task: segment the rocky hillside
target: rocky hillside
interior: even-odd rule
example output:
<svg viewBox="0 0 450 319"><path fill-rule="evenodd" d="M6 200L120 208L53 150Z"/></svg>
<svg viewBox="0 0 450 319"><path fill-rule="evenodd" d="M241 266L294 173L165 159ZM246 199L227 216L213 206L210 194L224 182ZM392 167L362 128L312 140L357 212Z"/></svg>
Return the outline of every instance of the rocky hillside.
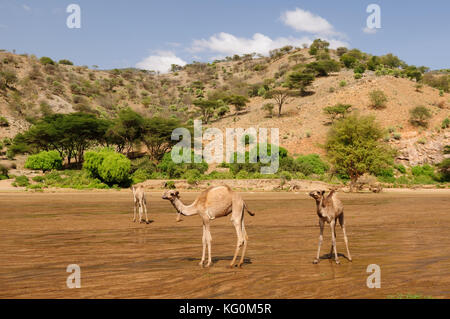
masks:
<svg viewBox="0 0 450 319"><path fill-rule="evenodd" d="M444 90L422 84L397 73L366 70L359 79L352 68L346 68L342 62L340 72L330 72L325 76L316 75L314 82L308 88L308 94L290 97L283 107L281 117L269 115L262 107L266 103L276 103L263 92L281 86L290 72L304 69L305 65L323 59L317 55L311 55L308 49L283 48L272 52L271 57L237 56L212 63L193 63L183 67L174 66L172 73L160 75L150 71L131 69L99 70L94 67L75 66L66 60L57 62L47 58L0 52L0 117L0 138L11 137L26 129L37 119L48 114L80 111L92 113L102 117L112 117L122 108L129 107L146 116L176 117L184 121L191 121L202 116L192 102L199 98L209 98L214 95L232 94L245 96L249 101L244 109L236 113L232 104L228 105L222 113L215 114L208 125L224 129L228 127L276 127L280 129L280 143L292 154L322 153L320 146L324 141L330 125L330 118L323 109L340 103L351 105L350 111L365 114L373 114L388 132L385 138L400 151L398 160L408 165L442 162L443 156L443 147L450 144L450 130L443 123L445 119L450 117L450 94ZM418 106L425 106L432 115L426 126L413 126L410 122L410 110ZM387 99L382 108L374 108L369 94L375 90L383 91ZM329 49L327 59L339 61L342 53ZM363 60L369 61L370 55L364 54Z"/></svg>

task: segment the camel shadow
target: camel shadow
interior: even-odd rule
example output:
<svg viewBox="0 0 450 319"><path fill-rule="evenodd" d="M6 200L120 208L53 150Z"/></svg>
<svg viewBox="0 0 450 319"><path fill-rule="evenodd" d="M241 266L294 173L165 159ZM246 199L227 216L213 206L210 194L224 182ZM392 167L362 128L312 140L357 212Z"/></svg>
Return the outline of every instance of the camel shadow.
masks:
<svg viewBox="0 0 450 319"><path fill-rule="evenodd" d="M144 220L140 223L145 224L150 224L154 222L154 220L150 220L147 222Z"/></svg>
<svg viewBox="0 0 450 319"><path fill-rule="evenodd" d="M335 255L334 254L334 253L330 254L325 254L319 257L322 260L329 259L333 259ZM338 257L342 257L348 260L349 260L348 257L341 253L338 253Z"/></svg>
<svg viewBox="0 0 450 319"><path fill-rule="evenodd" d="M212 257L211 259L213 264L215 264L219 261L231 261L233 258L233 256L224 256L222 257ZM198 263L201 259L200 258L186 257L187 258L183 258L183 260L192 261L198 261ZM250 257L244 257L244 264L252 264L252 261ZM239 260L239 258L237 258L237 263Z"/></svg>

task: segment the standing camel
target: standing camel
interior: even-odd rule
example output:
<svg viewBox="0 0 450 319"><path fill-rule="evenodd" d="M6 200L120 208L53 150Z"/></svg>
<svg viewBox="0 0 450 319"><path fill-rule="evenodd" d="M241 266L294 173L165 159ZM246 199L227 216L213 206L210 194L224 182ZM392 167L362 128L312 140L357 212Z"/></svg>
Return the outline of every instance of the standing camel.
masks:
<svg viewBox="0 0 450 319"><path fill-rule="evenodd" d="M337 198L336 190L331 190L327 197L324 196L325 192L324 190L320 191L316 190L309 193L309 196L315 199L317 208L317 213L319 217L320 234L317 255L313 262L315 264L319 263L321 246L323 239L323 233L324 225L327 221L330 224L332 237L332 244L329 256L329 258L332 258L333 250L334 248L334 252L336 264L340 264L337 252L336 243L336 235L335 228L337 219L342 227L349 262L352 261L348 246L348 241L344 221L343 203Z"/></svg>
<svg viewBox="0 0 450 319"><path fill-rule="evenodd" d="M135 187L133 184L132 188L134 200L134 213L133 222L136 222L136 208L138 208L139 214L139 222L140 224L143 220L143 209L145 212L145 217L146 217L145 221L148 225L149 222L147 214L146 200L143 186L141 185Z"/></svg>
<svg viewBox="0 0 450 319"><path fill-rule="evenodd" d="M231 214L231 221L236 229L237 237L237 243L235 253L230 265L230 268L234 266L238 254L241 247L243 247L241 257L238 266L242 267L247 246L248 238L244 224L244 209L252 216L255 216L248 209L245 203L239 194L231 190L230 186L220 186L210 187L202 192L191 205L184 205L179 198L179 192L175 190L169 190L164 193L162 198L170 201L180 215L190 216L199 214L202 219L203 225L203 248L202 257L199 265L203 267L205 259L206 246L208 249L208 262L206 268L212 265L211 255L211 243L212 239L210 231L210 221L216 218L223 217Z"/></svg>

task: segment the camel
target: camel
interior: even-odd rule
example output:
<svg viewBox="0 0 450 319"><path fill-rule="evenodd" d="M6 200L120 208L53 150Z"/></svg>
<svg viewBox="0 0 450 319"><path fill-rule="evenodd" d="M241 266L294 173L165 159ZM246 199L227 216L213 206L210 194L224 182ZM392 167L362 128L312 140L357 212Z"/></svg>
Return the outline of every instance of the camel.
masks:
<svg viewBox="0 0 450 319"><path fill-rule="evenodd" d="M244 209L252 216L255 216L247 207L240 195L232 190L228 185L223 186L212 186L202 192L191 205L185 205L180 201L179 191L175 190L168 190L164 192L162 198L170 201L179 214L186 216L198 215L202 218L203 228L203 235L202 240L203 246L202 257L199 266L204 267L206 247L208 250L208 262L206 267L212 266L211 253L211 243L212 239L210 231L210 222L217 218L224 217L231 214L231 221L236 229L237 241L235 253L229 267L234 267L238 253L243 246L241 258L237 266L241 267L243 263L248 241L248 237L245 229L244 220Z"/></svg>
<svg viewBox="0 0 450 319"><path fill-rule="evenodd" d="M145 211L145 215L146 217L145 221L148 225L149 222L147 214L146 200L143 186L141 185L135 187L133 184L132 188L134 200L134 213L133 222L136 222L136 209L138 206L139 214L139 222L140 224L143 220L143 210Z"/></svg>
<svg viewBox="0 0 450 319"><path fill-rule="evenodd" d="M309 193L309 196L315 199L317 207L317 213L319 217L320 234L317 255L313 262L315 264L319 263L321 246L323 239L323 233L324 225L327 221L330 224L332 237L332 244L329 256L329 258L332 258L333 248L334 250L335 260L336 264L340 264L337 252L336 243L336 235L335 230L336 222L338 219L343 232L345 245L347 250L348 260L352 262L352 260L348 246L348 241L344 221L343 203L337 198L336 190L331 190L325 199L325 190L316 190Z"/></svg>

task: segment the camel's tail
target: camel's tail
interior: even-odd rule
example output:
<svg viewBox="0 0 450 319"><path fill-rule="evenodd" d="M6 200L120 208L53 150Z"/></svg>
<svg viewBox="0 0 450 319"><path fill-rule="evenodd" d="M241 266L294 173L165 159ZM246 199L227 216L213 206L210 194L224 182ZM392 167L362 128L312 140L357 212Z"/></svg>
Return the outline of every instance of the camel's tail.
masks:
<svg viewBox="0 0 450 319"><path fill-rule="evenodd" d="M245 202L244 203L244 208L248 213L249 215L254 216L256 215L250 211L247 206Z"/></svg>

